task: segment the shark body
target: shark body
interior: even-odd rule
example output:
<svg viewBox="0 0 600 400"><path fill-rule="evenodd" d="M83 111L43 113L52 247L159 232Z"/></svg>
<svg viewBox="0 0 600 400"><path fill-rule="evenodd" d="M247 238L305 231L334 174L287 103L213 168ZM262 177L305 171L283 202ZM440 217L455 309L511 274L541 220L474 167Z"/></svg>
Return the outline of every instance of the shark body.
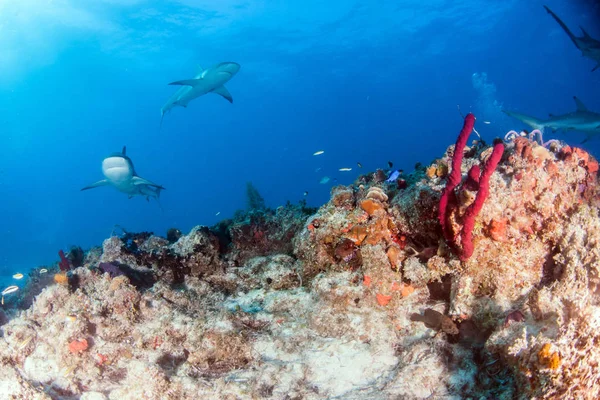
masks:
<svg viewBox="0 0 600 400"><path fill-rule="evenodd" d="M170 83L169 85L182 85L169 99L161 109L161 122L164 114L176 106L187 107L190 101L208 93L214 93L222 96L232 104L233 98L224 85L227 82L240 70L240 64L233 62L223 62L207 69L200 69L199 73L192 79L181 80Z"/></svg>
<svg viewBox="0 0 600 400"><path fill-rule="evenodd" d="M576 111L561 115L556 115L550 114L548 119L544 120L516 112L505 110L501 110L506 114L521 121L534 129L542 130L547 127L554 131L558 130L571 131L569 130L579 131L587 134L586 141L594 135L600 134L600 114L588 110L586 106L575 96L573 98L576 104Z"/></svg>
<svg viewBox="0 0 600 400"><path fill-rule="evenodd" d="M580 26L583 35L581 38L574 35L559 17L546 6L543 6L546 10L557 22L567 34L576 47L581 51L583 56L588 58L596 62L596 66L591 70L594 71L600 67L600 41L593 38Z"/></svg>
<svg viewBox="0 0 600 400"><path fill-rule="evenodd" d="M123 147L122 153L114 153L104 159L102 163L102 172L105 178L81 189L81 191L103 186L112 186L121 192L128 194L129 198L138 195L145 196L148 201L150 197L158 199L161 191L166 189L162 186L154 183L138 176L136 172L132 161L126 154L126 147Z"/></svg>

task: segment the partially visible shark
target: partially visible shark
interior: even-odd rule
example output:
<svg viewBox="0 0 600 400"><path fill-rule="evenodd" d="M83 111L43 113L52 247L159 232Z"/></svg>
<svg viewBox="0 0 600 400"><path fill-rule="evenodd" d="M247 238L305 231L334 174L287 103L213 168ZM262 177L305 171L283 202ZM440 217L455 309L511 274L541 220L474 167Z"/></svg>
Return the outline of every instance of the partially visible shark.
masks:
<svg viewBox="0 0 600 400"><path fill-rule="evenodd" d="M102 163L102 172L106 179L101 180L81 189L82 191L102 186L112 186L123 193L128 194L129 198L138 195L145 196L148 201L150 197L158 199L162 190L166 189L162 186L151 182L137 175L132 161L126 154L126 147L124 146L121 153L114 153L105 158Z"/></svg>
<svg viewBox="0 0 600 400"><path fill-rule="evenodd" d="M575 45L582 53L582 55L596 62L596 66L591 70L594 71L600 67L600 41L593 38L580 26L583 36L581 37L576 37L556 14L550 10L545 4L544 7L549 14L553 17L567 34Z"/></svg>
<svg viewBox="0 0 600 400"><path fill-rule="evenodd" d="M223 62L207 69L200 68L198 73L193 79L189 79L172 82L168 85L179 85L183 86L176 91L161 109L161 123L165 113L169 111L176 106L186 107L190 101L207 93L215 93L220 95L231 103L233 102L233 98L224 85L227 82L240 70L240 64L233 62Z"/></svg>
<svg viewBox="0 0 600 400"><path fill-rule="evenodd" d="M543 120L523 114L505 110L501 110L506 114L521 121L534 129L542 130L547 127L554 131L559 130L569 131L570 130L578 131L588 134L584 142L588 140L595 135L600 134L600 114L588 110L584 104L575 95L573 98L576 104L576 111L561 115L556 115L550 114L548 119Z"/></svg>

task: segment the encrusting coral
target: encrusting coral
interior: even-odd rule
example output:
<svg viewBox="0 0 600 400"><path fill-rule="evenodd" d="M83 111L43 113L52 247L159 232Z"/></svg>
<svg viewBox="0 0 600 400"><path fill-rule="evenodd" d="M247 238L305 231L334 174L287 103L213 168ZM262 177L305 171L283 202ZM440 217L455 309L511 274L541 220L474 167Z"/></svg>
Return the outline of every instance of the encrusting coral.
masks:
<svg viewBox="0 0 600 400"><path fill-rule="evenodd" d="M154 399L247 399L393 398L600 399L598 371L600 360L600 234L598 162L585 151L553 141L547 148L524 137L488 148L482 142L466 148L474 117L468 115L459 142L439 159L402 177L402 182L388 182L381 173L362 175L353 185L333 187L330 201L315 211L302 205L248 210L213 227L197 227L185 236L172 231L167 240L147 232L110 238L100 247L87 252L82 266L62 271L50 266L48 279L33 270L31 284L22 291L21 311L7 307L0 343L0 392L9 398Z"/></svg>

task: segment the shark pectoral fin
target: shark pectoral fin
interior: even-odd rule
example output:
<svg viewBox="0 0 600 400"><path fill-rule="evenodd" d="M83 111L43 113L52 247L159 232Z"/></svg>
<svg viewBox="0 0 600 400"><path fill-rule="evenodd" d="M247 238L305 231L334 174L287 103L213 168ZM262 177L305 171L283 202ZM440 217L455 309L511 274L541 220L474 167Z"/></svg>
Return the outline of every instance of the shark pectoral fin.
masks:
<svg viewBox="0 0 600 400"><path fill-rule="evenodd" d="M220 95L230 102L231 103L233 103L233 99L231 94L229 92L225 87L224 85L221 86L212 90L212 92Z"/></svg>
<svg viewBox="0 0 600 400"><path fill-rule="evenodd" d="M153 182L149 181L138 176L134 176L132 179L132 183L137 186L140 185L146 185L164 189L161 185L154 184Z"/></svg>
<svg viewBox="0 0 600 400"><path fill-rule="evenodd" d="M178 105L182 107L187 108L187 102L186 102L177 101L172 104Z"/></svg>
<svg viewBox="0 0 600 400"><path fill-rule="evenodd" d="M176 85L189 86L193 87L199 84L201 80L202 79L189 79L185 80L182 80L169 83L169 85Z"/></svg>
<svg viewBox="0 0 600 400"><path fill-rule="evenodd" d="M586 32L582 26L579 26L579 27L583 34L585 38L591 38L591 36Z"/></svg>
<svg viewBox="0 0 600 400"><path fill-rule="evenodd" d="M583 144L590 140L592 137L592 135L588 135L590 134L586 135L586 138L579 143L582 144Z"/></svg>
<svg viewBox="0 0 600 400"><path fill-rule="evenodd" d="M583 112L588 111L587 107L575 96L573 96L573 98L576 104L576 107L577 111L581 111Z"/></svg>
<svg viewBox="0 0 600 400"><path fill-rule="evenodd" d="M95 188L98 187L105 186L110 184L108 180L105 179L94 183L81 189L81 191L82 191Z"/></svg>

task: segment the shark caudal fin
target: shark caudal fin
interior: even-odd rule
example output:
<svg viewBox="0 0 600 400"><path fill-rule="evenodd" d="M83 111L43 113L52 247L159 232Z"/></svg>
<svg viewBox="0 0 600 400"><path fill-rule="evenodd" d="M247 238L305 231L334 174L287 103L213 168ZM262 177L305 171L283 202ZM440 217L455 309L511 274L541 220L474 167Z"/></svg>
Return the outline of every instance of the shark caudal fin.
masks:
<svg viewBox="0 0 600 400"><path fill-rule="evenodd" d="M544 4L544 7L546 10L557 22L567 34L572 41L575 45L575 46L579 48L579 44L577 43L577 39L575 36L563 22L559 17L546 6Z"/></svg>
<svg viewBox="0 0 600 400"><path fill-rule="evenodd" d="M543 130L545 125L543 121L534 117L519 113L506 110L501 110L506 114L511 117L517 119L535 129Z"/></svg>

